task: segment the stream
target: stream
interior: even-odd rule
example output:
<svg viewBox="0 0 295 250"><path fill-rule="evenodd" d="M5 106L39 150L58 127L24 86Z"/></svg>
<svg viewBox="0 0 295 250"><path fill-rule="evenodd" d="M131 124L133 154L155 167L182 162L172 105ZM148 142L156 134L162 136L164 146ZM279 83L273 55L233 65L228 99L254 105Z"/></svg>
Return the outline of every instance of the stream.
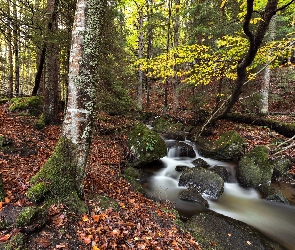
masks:
<svg viewBox="0 0 295 250"><path fill-rule="evenodd" d="M187 188L178 186L178 183L181 173L175 170L176 166L181 166L194 167L192 162L199 157L204 160L212 167L217 165L226 167L230 175L230 182L226 182L224 186L224 192L217 201L208 200L209 205L209 209L219 213L241 221L254 227L291 250L295 248L295 207L290 205L286 205L278 202L262 200L256 190L243 188L237 183L235 173L235 164L224 162L202 157L198 153L195 145L190 141L187 140L184 142L194 147L196 158L178 157L178 151L174 148L168 150L166 157L161 158L163 167L154 171L152 176L149 180L146 190L149 196L159 200L167 200L172 203L181 216L188 217L208 209L195 202L185 201L178 198L179 194ZM166 142L168 141L164 138Z"/></svg>

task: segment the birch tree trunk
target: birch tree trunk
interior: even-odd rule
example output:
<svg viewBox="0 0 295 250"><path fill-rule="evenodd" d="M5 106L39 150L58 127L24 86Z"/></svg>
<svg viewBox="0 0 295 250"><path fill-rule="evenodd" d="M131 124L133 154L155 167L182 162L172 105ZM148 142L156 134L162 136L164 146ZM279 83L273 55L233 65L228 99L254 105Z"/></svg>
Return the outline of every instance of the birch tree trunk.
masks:
<svg viewBox="0 0 295 250"><path fill-rule="evenodd" d="M81 200L83 196L83 182L85 175L85 167L90 147L92 132L92 123L96 99L96 89L99 79L98 75L100 48L101 43L103 20L107 4L107 0L77 0L76 9L72 35L72 43L70 55L70 65L67 108L62 128L62 133L54 152L50 159L46 162L39 172L31 179L33 186L29 190L27 194L30 199L36 202L40 202L44 199L53 202L63 202L74 210L83 211L84 206Z"/></svg>
<svg viewBox="0 0 295 250"><path fill-rule="evenodd" d="M260 114L263 115L268 115L269 111L269 91L271 74L271 70L269 65L265 68L264 77L264 81L262 81L261 92L261 105ZM271 20L269 26L269 41L273 41L275 37L276 31L276 16L274 16Z"/></svg>
<svg viewBox="0 0 295 250"><path fill-rule="evenodd" d="M139 9L139 29L138 48L138 59L142 59L143 55L143 46L144 48L143 41L144 38L143 33L143 17L144 19L143 12L143 7L138 5L137 5ZM143 88L143 71L140 69L139 68L138 75L138 107L141 111L142 110Z"/></svg>

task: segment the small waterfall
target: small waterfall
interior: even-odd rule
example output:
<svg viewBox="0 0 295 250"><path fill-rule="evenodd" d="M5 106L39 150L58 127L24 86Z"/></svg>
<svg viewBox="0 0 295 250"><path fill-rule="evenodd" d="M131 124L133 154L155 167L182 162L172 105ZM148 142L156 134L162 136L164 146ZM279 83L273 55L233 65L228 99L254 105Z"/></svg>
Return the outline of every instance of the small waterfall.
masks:
<svg viewBox="0 0 295 250"><path fill-rule="evenodd" d="M207 209L197 203L180 200L177 196L187 188L178 186L178 183L181 172L176 171L176 166L181 166L194 167L193 160L201 158L207 162L212 167L217 165L226 167L231 176L231 183L225 183L224 192L220 198L216 201L212 201L208 200L209 204L209 209L244 222L258 229L284 245L289 249L295 249L295 207L272 201L267 201L260 199L259 195L255 189L245 189L241 187L236 182L235 169L234 164L215 160L209 158L201 157L198 153L194 144L189 141L184 141L195 149L196 158L178 157L177 147L172 147L167 150L167 156L161 159L165 167L155 173L151 179L149 185L148 194L156 199L163 200L168 200L173 203L180 214L188 217L198 213Z"/></svg>

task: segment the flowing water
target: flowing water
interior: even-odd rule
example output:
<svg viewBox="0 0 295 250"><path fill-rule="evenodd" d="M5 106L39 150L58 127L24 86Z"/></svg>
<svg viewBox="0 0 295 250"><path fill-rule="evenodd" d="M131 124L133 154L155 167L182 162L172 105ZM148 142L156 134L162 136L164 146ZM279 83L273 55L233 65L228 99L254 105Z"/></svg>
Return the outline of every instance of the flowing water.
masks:
<svg viewBox="0 0 295 250"><path fill-rule="evenodd" d="M163 163L164 167L156 171L150 179L147 191L150 196L160 200L167 200L173 203L175 207L182 216L188 217L208 209L195 202L184 201L178 198L179 194L187 188L179 187L178 183L181 172L175 170L175 166L180 166L195 167L191 162L197 158L202 158L212 167L216 165L226 167L231 176L229 183L225 183L224 192L220 198L216 201L212 201L208 200L209 204L209 209L219 213L244 222L254 227L285 246L290 250L295 249L295 207L272 201L268 201L260 199L259 194L253 189L247 189L240 187L236 181L234 164L224 162L202 157L198 153L194 144L189 141L184 141L194 147L196 154L196 158L187 158L178 157L177 149L173 148L167 152L167 156L161 159Z"/></svg>

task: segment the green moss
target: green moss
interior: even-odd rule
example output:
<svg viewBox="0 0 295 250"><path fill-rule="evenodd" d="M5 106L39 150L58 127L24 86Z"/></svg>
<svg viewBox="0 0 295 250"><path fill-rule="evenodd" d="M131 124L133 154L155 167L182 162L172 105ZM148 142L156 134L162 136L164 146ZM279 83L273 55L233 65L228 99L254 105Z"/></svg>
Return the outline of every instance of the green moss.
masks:
<svg viewBox="0 0 295 250"><path fill-rule="evenodd" d="M167 152L166 145L163 139L156 133L147 128L144 124L141 123L136 125L133 129L129 131L128 136L128 143L129 147L133 152L134 156L136 157L140 164L144 164L152 161L157 160L165 156Z"/></svg>
<svg viewBox="0 0 295 250"><path fill-rule="evenodd" d="M34 125L35 128L39 130L43 129L46 125L45 122L45 118L44 114L42 114Z"/></svg>
<svg viewBox="0 0 295 250"><path fill-rule="evenodd" d="M24 236L22 233L18 233L16 234L10 239L9 243L6 244L4 249L7 250L23 250L24 248L23 249L24 241L25 237Z"/></svg>
<svg viewBox="0 0 295 250"><path fill-rule="evenodd" d="M48 192L48 188L46 184L43 182L39 182L41 183L38 183L28 190L27 194L28 198L32 201L37 202L43 199L47 192Z"/></svg>
<svg viewBox="0 0 295 250"><path fill-rule="evenodd" d="M37 115L40 113L41 113L43 105L43 97L37 96L33 96L31 97L12 98L10 101L10 104L11 102L9 109L10 111L14 111L18 110L21 111L29 111L29 113L33 115Z"/></svg>
<svg viewBox="0 0 295 250"><path fill-rule="evenodd" d="M6 195L4 189L4 187L2 179L2 173L0 173L0 201L4 201L4 199Z"/></svg>
<svg viewBox="0 0 295 250"><path fill-rule="evenodd" d="M58 142L56 147L52 155L49 160L45 163L41 169L36 175L31 178L31 183L34 185L28 191L29 198L36 202L40 202L44 200L49 203L55 203L57 202L65 204L74 210L78 212L85 212L84 204L80 198L79 193L82 190L78 190L78 186L76 182L76 170L77 162L73 161L76 159L75 152L76 152L75 147L70 141L65 138L61 137Z"/></svg>
<svg viewBox="0 0 295 250"><path fill-rule="evenodd" d="M23 209L23 210L18 216L16 220L16 225L20 227L30 225L35 218L36 218L37 214L41 211L40 208L36 207L27 207Z"/></svg>
<svg viewBox="0 0 295 250"><path fill-rule="evenodd" d="M153 130L157 132L158 133L175 133L181 131L183 126L181 123L176 123L172 122L167 119L163 117L159 117L161 118L156 119L153 124Z"/></svg>
<svg viewBox="0 0 295 250"><path fill-rule="evenodd" d="M4 98L0 98L0 104L2 104L8 102L10 100L8 98L2 97Z"/></svg>
<svg viewBox="0 0 295 250"><path fill-rule="evenodd" d="M262 146L257 146L243 157L239 163L237 170L237 174L238 180L242 186L253 187L255 188L262 184L269 185L271 180L272 175L273 173L274 165L269 161L268 156L269 149L265 146L261 145Z"/></svg>

